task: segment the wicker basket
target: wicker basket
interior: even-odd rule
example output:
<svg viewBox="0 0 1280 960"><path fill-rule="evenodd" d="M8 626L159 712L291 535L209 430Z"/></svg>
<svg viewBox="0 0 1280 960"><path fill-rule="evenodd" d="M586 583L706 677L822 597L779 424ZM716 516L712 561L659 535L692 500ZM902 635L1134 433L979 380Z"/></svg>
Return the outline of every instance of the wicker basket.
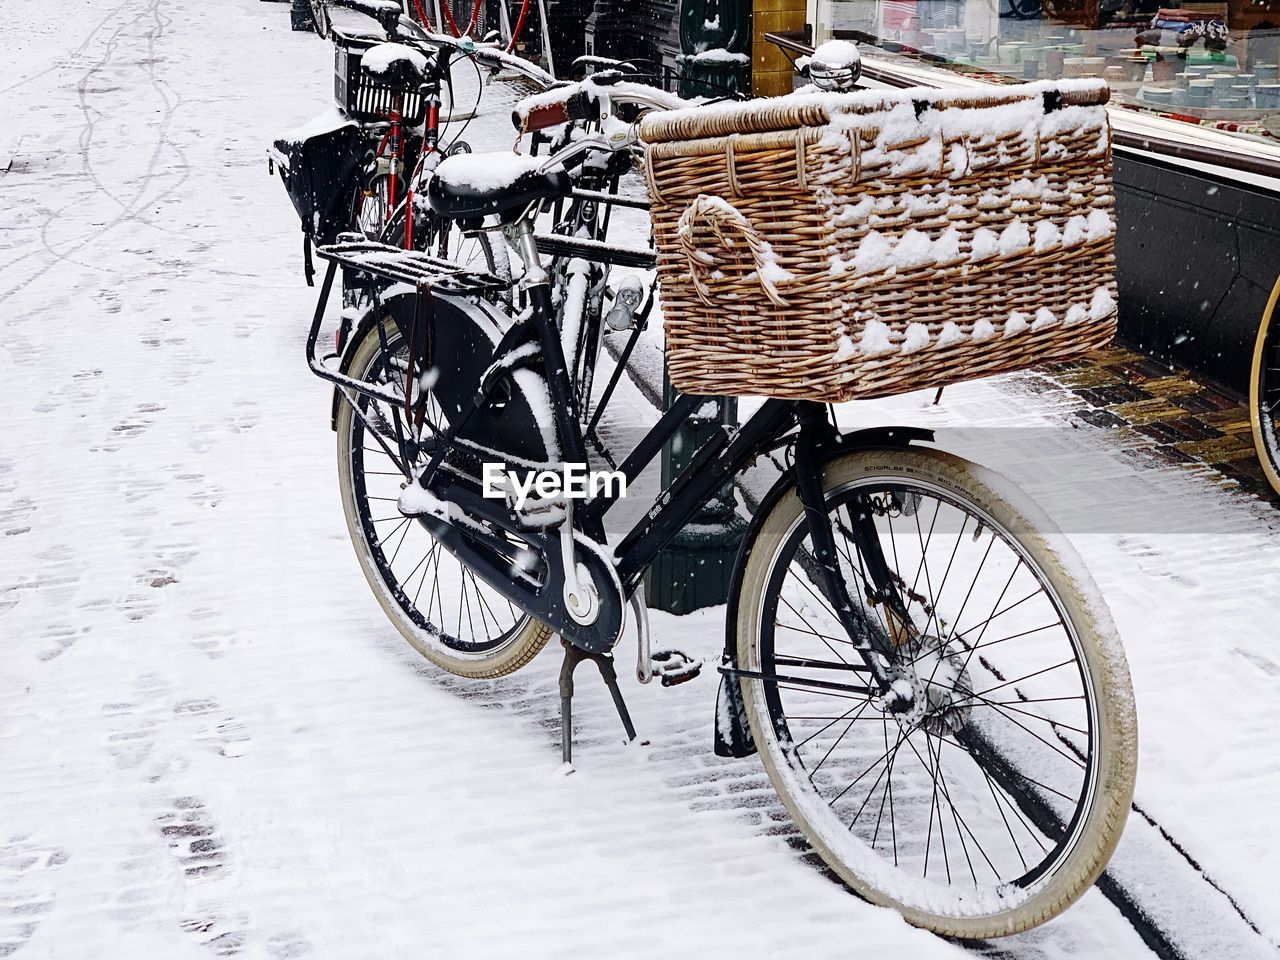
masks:
<svg viewBox="0 0 1280 960"><path fill-rule="evenodd" d="M1080 355L1108 343L1115 333L1114 224L1106 85L1070 80L974 92L915 90L789 97L650 115L641 121L665 315L667 361L673 386L686 393L764 396L837 402L940 386Z"/></svg>

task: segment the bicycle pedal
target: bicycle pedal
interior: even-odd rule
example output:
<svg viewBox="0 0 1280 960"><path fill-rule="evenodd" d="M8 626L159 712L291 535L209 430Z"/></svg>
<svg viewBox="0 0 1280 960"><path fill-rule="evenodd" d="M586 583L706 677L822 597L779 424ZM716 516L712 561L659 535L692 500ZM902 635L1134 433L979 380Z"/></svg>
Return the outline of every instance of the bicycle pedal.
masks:
<svg viewBox="0 0 1280 960"><path fill-rule="evenodd" d="M674 686L696 678L700 673L703 665L702 661L693 658L678 649L654 651L651 655L654 676L659 677L664 687Z"/></svg>

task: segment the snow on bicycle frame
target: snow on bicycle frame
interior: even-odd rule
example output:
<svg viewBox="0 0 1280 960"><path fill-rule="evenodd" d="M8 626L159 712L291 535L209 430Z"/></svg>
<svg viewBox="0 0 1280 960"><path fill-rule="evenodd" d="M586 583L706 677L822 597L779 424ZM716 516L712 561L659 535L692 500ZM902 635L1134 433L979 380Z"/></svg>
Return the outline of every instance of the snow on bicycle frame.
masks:
<svg viewBox="0 0 1280 960"><path fill-rule="evenodd" d="M840 401L905 392L1079 356L1112 340L1115 331L1114 224L1107 86L1096 81L1060 81L973 92L916 89L832 94L800 93L773 99L647 115L641 123L666 316L667 354L673 385L686 392Z"/></svg>

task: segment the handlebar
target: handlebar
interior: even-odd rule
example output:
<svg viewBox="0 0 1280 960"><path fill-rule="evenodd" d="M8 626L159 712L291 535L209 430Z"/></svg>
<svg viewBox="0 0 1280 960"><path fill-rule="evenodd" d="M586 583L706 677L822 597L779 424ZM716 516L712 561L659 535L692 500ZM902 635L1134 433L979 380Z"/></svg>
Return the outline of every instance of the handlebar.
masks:
<svg viewBox="0 0 1280 960"><path fill-rule="evenodd" d="M553 76L527 60L509 53L495 43L477 42L468 37L457 38L444 34L431 33L423 30L419 41L440 48L449 48L470 58L494 70L511 69L545 89L556 85L558 81Z"/></svg>
<svg viewBox="0 0 1280 960"><path fill-rule="evenodd" d="M684 99L654 87L630 80L624 72L610 70L574 83L565 83L520 101L512 111L513 126L522 135L566 123L604 120L619 106L631 106L646 110L665 110L693 106L698 102Z"/></svg>

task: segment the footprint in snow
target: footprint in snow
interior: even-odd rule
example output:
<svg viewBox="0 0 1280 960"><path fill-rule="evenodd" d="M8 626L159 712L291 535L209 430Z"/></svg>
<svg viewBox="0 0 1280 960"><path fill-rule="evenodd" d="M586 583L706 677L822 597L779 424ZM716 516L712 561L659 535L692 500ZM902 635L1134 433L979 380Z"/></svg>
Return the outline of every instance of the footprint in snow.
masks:
<svg viewBox="0 0 1280 960"><path fill-rule="evenodd" d="M228 649L236 643L235 635L230 630L217 630L213 631L201 631L193 633L190 640L192 646L211 659L220 659L225 655Z"/></svg>
<svg viewBox="0 0 1280 960"><path fill-rule="evenodd" d="M168 702L173 690L172 684L157 674L143 674L134 681L134 695L128 700L103 704L103 713L108 719L110 730L107 737L107 747L117 767L122 770L139 769L146 760L153 759L154 748L159 737ZM168 775L185 767L186 761L179 757L159 758L143 774L148 781L156 782Z"/></svg>
<svg viewBox="0 0 1280 960"><path fill-rule="evenodd" d="M267 941L266 946L268 955L274 960L299 960L310 955L313 950L312 944L305 937L298 933L282 933L271 936Z"/></svg>
<svg viewBox="0 0 1280 960"><path fill-rule="evenodd" d="M201 475L184 475L181 479L189 479L193 485L193 489L188 494L188 498L193 502L198 504L215 506L221 500L223 491L215 484L206 482ZM197 431L201 435L207 435L209 431ZM197 442L193 439L192 444L194 449ZM209 446L206 441L205 446Z"/></svg>
<svg viewBox="0 0 1280 960"><path fill-rule="evenodd" d="M164 488L164 484L160 481L148 478L131 478L121 484L121 492L125 502L132 503L149 499Z"/></svg>
<svg viewBox="0 0 1280 960"><path fill-rule="evenodd" d="M156 741L157 723L156 719L139 714L139 705L131 702L104 703L103 712L113 728L107 737L107 748L117 768L125 770L138 768L152 752Z"/></svg>
<svg viewBox="0 0 1280 960"><path fill-rule="evenodd" d="M153 844L131 846L115 861L116 877L114 883L114 906L108 911L114 919L128 926L152 922L159 906L165 902L168 892L164 878L166 864L158 861L163 855Z"/></svg>
<svg viewBox="0 0 1280 960"><path fill-rule="evenodd" d="M41 640L48 644L45 649L37 654L37 658L42 661L48 661L56 658L73 646L80 636L89 631L91 627L85 626L78 628L70 624L61 623L46 626L39 634Z"/></svg>
<svg viewBox="0 0 1280 960"><path fill-rule="evenodd" d="M226 902L229 885L234 883L233 865L212 816L202 800L192 795L174 798L171 805L156 819L160 832L170 852L181 868L187 895L180 927L189 936L216 956L232 956L242 951L247 943L251 920L245 912L229 909Z"/></svg>
<svg viewBox="0 0 1280 960"><path fill-rule="evenodd" d="M35 504L30 498L22 497L13 501L7 506L0 510L0 532L7 536L15 536L31 532L31 517L35 510Z"/></svg>
<svg viewBox="0 0 1280 960"><path fill-rule="evenodd" d="M55 897L50 881L49 871L69 859L64 851L39 845L26 835L16 835L0 841L0 959L14 955L31 939L42 921L54 907Z"/></svg>
<svg viewBox="0 0 1280 960"><path fill-rule="evenodd" d="M234 405L235 409L228 422L231 430L235 433L245 432L253 427L258 423L257 406L250 401L237 401Z"/></svg>
<svg viewBox="0 0 1280 960"><path fill-rule="evenodd" d="M187 879L211 879L221 875L229 868L229 860L210 813L199 797L186 796L173 799L171 806L157 817L156 822L170 852L178 861Z"/></svg>
<svg viewBox="0 0 1280 960"><path fill-rule="evenodd" d="M136 593L121 598L117 603L118 608L128 620L136 622L143 620L155 613L159 607L159 602L152 596Z"/></svg>
<svg viewBox="0 0 1280 960"><path fill-rule="evenodd" d="M195 735L194 739L207 749L225 757L235 757L243 754L250 739L247 726L233 717L224 717L211 722L200 732ZM180 716L203 716L215 714L221 709L217 701L205 698L197 698L178 703L174 708L174 713Z"/></svg>
<svg viewBox="0 0 1280 960"><path fill-rule="evenodd" d="M195 544L190 542L182 542L171 544L163 544L158 547L156 557L167 567L175 569L186 565L198 555Z"/></svg>

